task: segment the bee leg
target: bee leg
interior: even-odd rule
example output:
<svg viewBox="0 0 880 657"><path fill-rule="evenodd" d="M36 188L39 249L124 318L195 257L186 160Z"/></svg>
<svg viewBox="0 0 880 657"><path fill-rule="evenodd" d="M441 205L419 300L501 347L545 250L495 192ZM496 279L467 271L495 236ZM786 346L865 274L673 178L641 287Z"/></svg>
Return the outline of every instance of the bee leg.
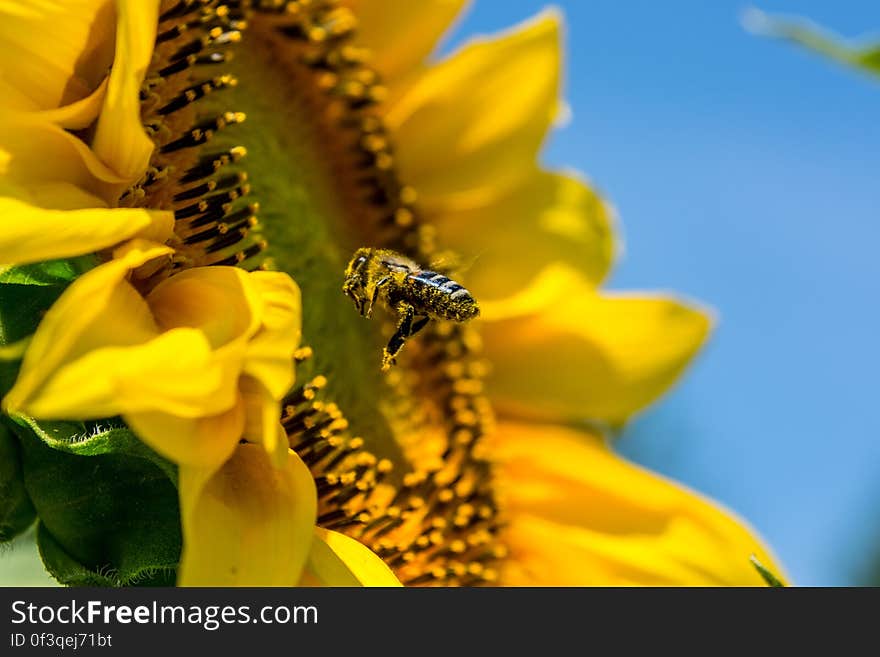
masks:
<svg viewBox="0 0 880 657"><path fill-rule="evenodd" d="M419 318L414 320L411 325L410 331L407 337L411 337L415 335L426 326L430 319L428 316L420 316Z"/></svg>
<svg viewBox="0 0 880 657"><path fill-rule="evenodd" d="M415 315L415 310L413 306L404 302L399 302L397 309L400 318L395 332L390 339L387 345L383 351L383 356L382 371L387 371L392 365L396 363L396 357L404 346L406 338L412 335L413 320Z"/></svg>
<svg viewBox="0 0 880 657"><path fill-rule="evenodd" d="M377 300L381 287L388 283L392 279L387 276L379 280L376 284L370 301L365 311L361 314L365 317L369 319L371 316L373 311L373 307Z"/></svg>

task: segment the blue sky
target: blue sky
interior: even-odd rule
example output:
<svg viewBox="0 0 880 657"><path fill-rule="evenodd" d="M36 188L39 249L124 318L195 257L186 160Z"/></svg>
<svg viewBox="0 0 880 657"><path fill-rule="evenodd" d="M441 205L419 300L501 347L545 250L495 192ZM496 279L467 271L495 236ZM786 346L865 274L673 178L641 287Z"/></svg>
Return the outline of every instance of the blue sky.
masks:
<svg viewBox="0 0 880 657"><path fill-rule="evenodd" d="M880 550L880 418L877 409L880 321L880 211L880 83L783 43L749 35L738 20L747 3L718 0L637 1L573 0L555 3L567 18L567 98L574 114L570 124L552 138L545 153L546 163L570 165L587 173L619 208L626 250L609 285L615 288L670 289L714 306L721 320L710 346L675 391L631 426L618 446L629 457L716 498L748 519L770 542L798 585L857 584L872 554ZM851 37L880 31L880 3L873 1L768 1L757 5L766 11L805 15ZM458 35L491 32L537 12L545 3L534 0L478 1L460 26Z"/></svg>

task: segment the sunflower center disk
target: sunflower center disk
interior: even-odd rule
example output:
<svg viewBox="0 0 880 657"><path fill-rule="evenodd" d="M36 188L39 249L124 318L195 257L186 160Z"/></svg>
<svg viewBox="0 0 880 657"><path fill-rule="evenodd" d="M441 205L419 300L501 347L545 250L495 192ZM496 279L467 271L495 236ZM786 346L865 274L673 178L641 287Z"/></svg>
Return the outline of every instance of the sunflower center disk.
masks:
<svg viewBox="0 0 880 657"><path fill-rule="evenodd" d="M383 376L379 370L380 349L394 323L364 322L340 289L345 262L358 246L390 247L422 263L431 260L431 229L419 220L415 191L397 180L390 143L374 105L384 96L377 75L366 66L369 54L353 45L356 16L332 2L214 2L207 0L163 2L155 57L142 91L142 120L157 145L148 175L125 195L120 203L175 211L175 258L158 277L189 267L211 265L276 268L292 275L303 292L303 337L309 345L296 354L298 387L285 399L282 420L291 444L314 473L319 499L319 525L355 536L382 557L406 584L476 584L496 581L496 562L507 554L498 537L499 523L489 464L478 456L480 439L491 422L491 410L481 390L487 365L480 355L479 335L469 326L434 322L407 346L398 366Z"/></svg>

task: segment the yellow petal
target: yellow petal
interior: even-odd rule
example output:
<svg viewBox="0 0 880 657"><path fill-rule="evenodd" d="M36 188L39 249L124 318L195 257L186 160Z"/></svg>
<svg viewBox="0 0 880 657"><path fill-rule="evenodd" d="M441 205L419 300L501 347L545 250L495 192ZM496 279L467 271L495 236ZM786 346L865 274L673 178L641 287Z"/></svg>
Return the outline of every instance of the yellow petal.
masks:
<svg viewBox="0 0 880 657"><path fill-rule="evenodd" d="M429 217L438 230L438 241L464 255L466 284L479 300L510 296L526 288L545 266L554 262L560 262L577 269L592 284L598 286L609 271L615 253L614 212L588 184L575 175L566 175L535 170L527 180L508 195L487 206Z"/></svg>
<svg viewBox="0 0 880 657"><path fill-rule="evenodd" d="M216 469L229 458L235 450L245 429L245 419L246 413L244 404L240 400L229 410L218 414L198 417L179 417L159 412L130 412L125 414L125 420L140 438L163 456L177 464L208 469Z"/></svg>
<svg viewBox="0 0 880 657"><path fill-rule="evenodd" d="M11 184L25 192L16 196L41 207L51 207L40 198L38 190L49 183L64 183L72 185L103 200L102 205L115 205L119 191L125 184L124 179L100 161L82 140L58 126L41 120L35 116L0 112L0 177L5 188ZM6 189L1 189L0 193L9 194Z"/></svg>
<svg viewBox="0 0 880 657"><path fill-rule="evenodd" d="M23 264L52 259L70 257L94 252L140 234L150 234L155 237L170 231L173 221L172 213L137 209L103 209L54 210L44 209L9 197L0 197L0 264ZM89 200L88 196L78 197L78 189L68 186L47 190L44 200L52 199L57 206L68 201L79 202Z"/></svg>
<svg viewBox="0 0 880 657"><path fill-rule="evenodd" d="M397 0L346 0L342 3L355 11L358 20L357 37L358 45L365 46L371 50L370 66L381 73L384 81L393 83L394 79L404 76L418 67L432 52L441 36L448 30L455 17L460 14L468 0L426 0L402 3Z"/></svg>
<svg viewBox="0 0 880 657"><path fill-rule="evenodd" d="M398 587L403 586L383 560L361 543L343 534L321 528L315 528L315 535L312 547L300 585L344 587L360 586L381 587Z"/></svg>
<svg viewBox="0 0 880 657"><path fill-rule="evenodd" d="M50 123L56 124L60 127L70 130L81 130L87 128L94 122L101 110L109 80L108 76L89 96L58 108L31 113L30 116L36 119ZM0 81L0 89L2 89L2 81Z"/></svg>
<svg viewBox="0 0 880 657"><path fill-rule="evenodd" d="M146 303L124 280L129 271L156 257L169 253L169 248L151 244L137 243L121 258L113 260L86 273L69 286L41 321L25 357L16 384L4 400L4 408L8 410L22 410L25 403L38 395L38 391L60 366L77 358L97 347L135 345L155 337L158 332ZM113 318L112 326L104 320L109 307L120 313Z"/></svg>
<svg viewBox="0 0 880 657"><path fill-rule="evenodd" d="M731 513L683 487L629 463L613 453L598 436L555 426L501 423L489 446L496 468L497 481L507 520L504 537L511 550L502 578L507 585L763 585L763 581L748 559L752 554L778 574L779 566L751 529Z"/></svg>
<svg viewBox="0 0 880 657"><path fill-rule="evenodd" d="M227 376L238 379L246 416L244 438L261 444L279 460L284 460L287 448L283 432L277 424L280 413L279 402L293 384L293 355L300 338L300 292L287 274L268 272L247 272L233 267L204 267L188 270L164 281L149 295L147 300L160 328L166 330L178 327L197 327L207 336L219 359L227 367Z"/></svg>
<svg viewBox="0 0 880 657"><path fill-rule="evenodd" d="M299 344L301 316L299 289L288 275L274 272L249 272L233 267L201 267L182 272L161 283L147 298L160 327L166 329L182 326L198 327L207 335L216 350L236 343L241 346L244 361L243 372L259 380L277 401L286 393L293 383L292 356Z"/></svg>
<svg viewBox="0 0 880 657"><path fill-rule="evenodd" d="M12 182L7 178L0 181L0 197L6 197L31 203L39 208L50 210L64 210L103 209L107 207L104 200L69 183L63 182L32 182L27 189ZM34 199L39 199L39 203L33 203Z"/></svg>
<svg viewBox="0 0 880 657"><path fill-rule="evenodd" d="M275 462L281 464L286 460L286 454L288 447L287 435L279 421L281 414L279 399L272 396L269 391L260 381L249 376L242 376L239 380L239 389L242 397L246 420L243 432L243 439L262 445L273 458Z"/></svg>
<svg viewBox="0 0 880 657"><path fill-rule="evenodd" d="M117 27L116 50L104 103L92 144L94 152L129 184L136 182L146 170L153 148L153 143L146 134L141 122L139 90L151 60L158 21L158 0L140 0L136 2L117 0Z"/></svg>
<svg viewBox="0 0 880 657"><path fill-rule="evenodd" d="M298 583L311 547L317 504L314 481L310 472L295 453L289 452L285 468L274 467L262 447L243 443L236 450L232 458L216 471L185 466L180 469L180 494L184 544L178 580L181 586L292 586Z"/></svg>
<svg viewBox="0 0 880 657"><path fill-rule="evenodd" d="M559 21L555 13L547 11L535 20L502 37L476 42L425 72L387 112L386 121L395 140L397 161L402 178L419 190L419 203L432 212L484 204L497 197L532 172L540 145L556 114L558 103L560 58Z"/></svg>
<svg viewBox="0 0 880 657"><path fill-rule="evenodd" d="M248 271L232 267L198 267L181 272L159 284L148 296L147 300L159 326L164 330L185 326L199 328L206 336L215 350L237 341L245 341L257 332L262 314L262 299L250 283Z"/></svg>
<svg viewBox="0 0 880 657"><path fill-rule="evenodd" d="M196 418L225 411L235 404L235 387L230 384L225 385L221 368L213 362L211 349L203 334L195 329L174 329L160 334L142 344L119 346L98 346L77 357L72 355L49 374L38 390L24 402L20 409L31 416L48 419L78 418L92 419L122 414L156 411L182 417ZM126 310L141 311L122 294L117 294L100 320L119 331L126 328L115 320L114 314ZM91 327L92 333L82 338L92 344L96 341L95 333L109 330L102 327Z"/></svg>
<svg viewBox="0 0 880 657"><path fill-rule="evenodd" d="M550 266L540 275L533 286L512 298L481 305L484 318L483 337L487 353L493 364L489 392L501 410L525 417L559 419L571 421L591 419L618 425L658 397L672 385L708 337L711 321L705 311L664 296L599 294L573 270L560 266Z"/></svg>
<svg viewBox="0 0 880 657"><path fill-rule="evenodd" d="M106 0L1 0L0 5L0 40L3 44L0 54L0 103L6 107L28 111L52 110L84 99L96 89L104 78L112 60L115 14L112 1Z"/></svg>
<svg viewBox="0 0 880 657"><path fill-rule="evenodd" d="M257 271L249 274L248 281L261 300L261 328L248 343L244 372L257 379L263 384L274 399L280 400L294 384L293 355L299 345L301 337L301 294L297 285L287 274Z"/></svg>
<svg viewBox="0 0 880 657"><path fill-rule="evenodd" d="M18 379L4 401L4 408L43 418L94 418L129 412L159 411L192 418L220 413L233 407L237 399L236 380L225 376L222 364L213 358L209 343L201 332L192 328L181 328L161 334L145 301L125 278L129 271L152 259L170 253L170 248L134 241L121 256L86 273L69 286L40 323L24 359Z"/></svg>

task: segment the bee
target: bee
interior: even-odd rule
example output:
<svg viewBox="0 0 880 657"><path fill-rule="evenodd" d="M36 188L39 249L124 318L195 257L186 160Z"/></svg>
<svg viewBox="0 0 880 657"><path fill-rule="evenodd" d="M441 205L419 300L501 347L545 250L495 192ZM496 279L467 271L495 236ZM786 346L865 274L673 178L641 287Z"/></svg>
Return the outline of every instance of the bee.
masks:
<svg viewBox="0 0 880 657"><path fill-rule="evenodd" d="M479 307L471 293L460 284L441 273L423 269L414 261L394 251L386 249L360 248L355 252L346 269L342 291L352 299L360 315L369 319L377 302L381 300L385 306L396 313L398 317L396 330L383 351L382 371L386 371L394 364L407 339L415 335L428 324L431 319L464 322L479 316Z"/></svg>

